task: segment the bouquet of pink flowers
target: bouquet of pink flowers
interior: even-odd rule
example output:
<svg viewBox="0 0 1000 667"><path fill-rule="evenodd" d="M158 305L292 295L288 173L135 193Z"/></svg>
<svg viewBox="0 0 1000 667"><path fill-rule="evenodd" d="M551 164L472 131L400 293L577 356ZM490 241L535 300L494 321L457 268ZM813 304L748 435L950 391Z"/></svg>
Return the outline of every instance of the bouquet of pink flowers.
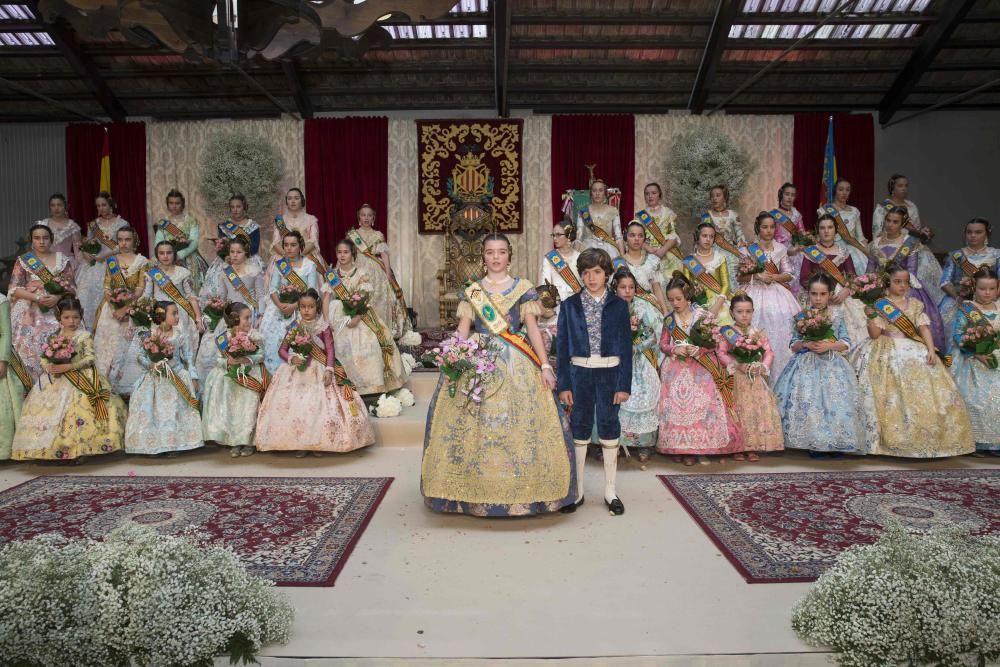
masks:
<svg viewBox="0 0 1000 667"><path fill-rule="evenodd" d="M1000 348L1000 333L996 332L991 325L987 323L976 325L969 321L964 328L960 337L960 349L966 353L988 357L987 366L995 370L998 366L997 360L993 353Z"/></svg>
<svg viewBox="0 0 1000 667"><path fill-rule="evenodd" d="M133 300L134 296L132 290L125 288L115 288L110 291L108 298L108 302L115 308L120 308Z"/></svg>
<svg viewBox="0 0 1000 667"><path fill-rule="evenodd" d="M133 324L139 328L150 328L152 321L152 313L156 305L156 301L149 297L141 297L129 306L128 314Z"/></svg>
<svg viewBox="0 0 1000 667"><path fill-rule="evenodd" d="M98 255L101 250L102 246L101 242L95 238L88 238L82 240L80 244L80 250L86 254L94 256ZM95 263L95 260L91 259L89 263L92 267Z"/></svg>
<svg viewBox="0 0 1000 667"><path fill-rule="evenodd" d="M963 275L960 279L957 289L957 293L961 299L966 300L971 299L975 290L974 280L970 277Z"/></svg>
<svg viewBox="0 0 1000 667"><path fill-rule="evenodd" d="M280 303L287 304L296 304L301 296L301 291L295 286L289 284L281 287L278 293Z"/></svg>
<svg viewBox="0 0 1000 667"><path fill-rule="evenodd" d="M802 231L798 231L791 235L791 245L795 246L806 247L816 244L816 239L814 235L808 232Z"/></svg>
<svg viewBox="0 0 1000 667"><path fill-rule="evenodd" d="M808 308L801 312L802 317L797 317L795 321L796 330L805 342L816 342L826 340L835 340L836 338L833 332L832 321L829 315L815 308Z"/></svg>
<svg viewBox="0 0 1000 667"><path fill-rule="evenodd" d="M71 338L70 338L57 333L50 335L42 346L42 357L52 363L61 364L68 363L76 353L75 346Z"/></svg>
<svg viewBox="0 0 1000 667"><path fill-rule="evenodd" d="M447 389L449 397L454 398L460 391L466 398L466 407L478 407L486 397L488 387L499 380L500 376L496 360L497 350L490 341L484 343L473 338L465 339L453 335L441 343L440 347L434 348L435 361L447 379Z"/></svg>
<svg viewBox="0 0 1000 667"><path fill-rule="evenodd" d="M296 366L299 371L305 371L308 366L313 345L311 335L303 329L296 325L289 329L285 336L284 341L292 351L304 359L303 363Z"/></svg>
<svg viewBox="0 0 1000 667"><path fill-rule="evenodd" d="M710 350L715 349L717 345L718 327L715 317L710 314L707 314L695 323L691 327L688 337L691 344L703 349Z"/></svg>
<svg viewBox="0 0 1000 667"><path fill-rule="evenodd" d="M751 276L755 274L763 273L766 269L765 264L759 261L755 258L751 256L742 256L738 268L738 275L743 276Z"/></svg>
<svg viewBox="0 0 1000 667"><path fill-rule="evenodd" d="M217 238L213 240L217 257L224 261L226 260L229 253L229 240L225 238Z"/></svg>
<svg viewBox="0 0 1000 667"><path fill-rule="evenodd" d="M851 281L850 285L854 298L859 300L866 305L871 306L880 298L884 296L885 291L884 286L883 276L875 272L871 272L855 276Z"/></svg>
<svg viewBox="0 0 1000 667"><path fill-rule="evenodd" d="M352 317L364 315L367 311L369 307L370 296L367 292L361 291L356 291L348 295L347 299L339 298L343 308L344 312L347 317Z"/></svg>
<svg viewBox="0 0 1000 667"><path fill-rule="evenodd" d="M49 295L60 296L73 292L73 287L71 282L60 272L52 275L51 279L43 284L44 291ZM41 312L48 312L51 308L44 306L39 306Z"/></svg>
<svg viewBox="0 0 1000 667"><path fill-rule="evenodd" d="M230 303L222 297L209 297L203 309L203 314L209 318L209 331L214 331L223 315L225 307Z"/></svg>
<svg viewBox="0 0 1000 667"><path fill-rule="evenodd" d="M172 359L174 352L174 346L162 333L151 333L143 342L143 348L152 363L156 363L166 360Z"/></svg>
<svg viewBox="0 0 1000 667"><path fill-rule="evenodd" d="M730 351L732 355L739 363L748 364L758 363L762 361L764 354L764 347L762 342L758 333L741 335L734 345L732 345Z"/></svg>
<svg viewBox="0 0 1000 667"><path fill-rule="evenodd" d="M243 357L248 357L258 351L259 347L251 338L249 333L238 331L229 335L229 344L226 353L230 358L237 359ZM226 374L230 377L235 380L240 373L246 374L250 368L247 365L229 366Z"/></svg>

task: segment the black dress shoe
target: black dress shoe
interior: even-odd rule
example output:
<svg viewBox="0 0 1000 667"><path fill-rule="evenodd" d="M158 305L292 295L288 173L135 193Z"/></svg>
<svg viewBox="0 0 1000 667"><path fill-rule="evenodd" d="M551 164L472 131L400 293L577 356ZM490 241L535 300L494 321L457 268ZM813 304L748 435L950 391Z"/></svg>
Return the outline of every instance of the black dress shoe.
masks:
<svg viewBox="0 0 1000 667"><path fill-rule="evenodd" d="M584 503L584 498L582 497L575 503L564 507L559 510L561 513L566 514L574 513L578 507Z"/></svg>
<svg viewBox="0 0 1000 667"><path fill-rule="evenodd" d="M616 496L611 502L605 501L609 509L614 515L618 516L624 514L625 510L623 503Z"/></svg>

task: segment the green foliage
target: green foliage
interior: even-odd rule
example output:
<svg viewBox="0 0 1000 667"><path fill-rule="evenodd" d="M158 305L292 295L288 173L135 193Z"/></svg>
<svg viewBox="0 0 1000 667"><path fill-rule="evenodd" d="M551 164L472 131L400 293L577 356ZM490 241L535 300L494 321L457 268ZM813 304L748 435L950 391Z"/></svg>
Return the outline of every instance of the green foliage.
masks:
<svg viewBox="0 0 1000 667"><path fill-rule="evenodd" d="M227 133L212 139L206 147L201 168L200 189L210 207L221 216L228 214L228 201L233 194L243 194L247 199L249 212L266 210L278 199L277 186L281 171L281 160L276 150L270 143L239 133Z"/></svg>

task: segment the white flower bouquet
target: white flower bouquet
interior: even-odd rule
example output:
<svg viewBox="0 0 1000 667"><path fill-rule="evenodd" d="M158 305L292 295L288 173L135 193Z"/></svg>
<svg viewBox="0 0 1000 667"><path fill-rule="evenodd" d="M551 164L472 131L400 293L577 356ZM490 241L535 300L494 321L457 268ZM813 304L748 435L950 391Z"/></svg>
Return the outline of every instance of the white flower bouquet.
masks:
<svg viewBox="0 0 1000 667"><path fill-rule="evenodd" d="M399 400L402 407L412 407L415 403L415 396L409 389L404 387L395 392L395 397Z"/></svg>
<svg viewBox="0 0 1000 667"><path fill-rule="evenodd" d="M110 667L213 664L214 655L229 654L231 661L251 661L264 644L287 642L294 609L272 588L273 584L249 574L234 552L225 547L206 545L200 538L167 536L139 526L128 526L112 532L102 542L45 535L30 541L9 543L0 552L0 663L36 666Z"/></svg>
<svg viewBox="0 0 1000 667"><path fill-rule="evenodd" d="M398 344L405 347L414 347L419 346L422 342L422 337L418 332L411 330L403 334L403 336L399 339Z"/></svg>
<svg viewBox="0 0 1000 667"><path fill-rule="evenodd" d="M378 399L375 409L375 415L379 418L389 418L399 416L402 411L402 404L400 400L394 396L383 394Z"/></svg>

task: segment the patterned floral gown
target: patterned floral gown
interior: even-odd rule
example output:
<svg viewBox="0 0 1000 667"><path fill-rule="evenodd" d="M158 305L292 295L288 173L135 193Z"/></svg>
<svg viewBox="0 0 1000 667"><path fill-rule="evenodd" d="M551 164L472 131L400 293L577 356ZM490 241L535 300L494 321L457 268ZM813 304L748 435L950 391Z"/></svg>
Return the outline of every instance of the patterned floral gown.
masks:
<svg viewBox="0 0 1000 667"><path fill-rule="evenodd" d="M290 284L288 280L274 267L270 272L270 280L267 298L263 302L262 308L263 314L260 324L260 329L264 339L264 352L265 364L269 373L274 374L282 364L279 352L280 345L288 329L295 320L297 311L288 316L283 315L271 296L279 293L281 288ZM320 291L321 287L321 280L318 267L309 258L303 258L300 265L294 269L307 287ZM221 278L226 281L225 276Z"/></svg>
<svg viewBox="0 0 1000 667"><path fill-rule="evenodd" d="M737 360L732 356L730 344L723 337L719 344L718 356L734 379L735 411L742 427L745 451L778 451L784 449L784 442L781 419L776 398L768 383L768 378L775 356L771 345L764 330L751 326L745 331L739 330L745 335L760 335L764 350L761 363L768 369L768 373L752 379L737 369Z"/></svg>
<svg viewBox="0 0 1000 667"><path fill-rule="evenodd" d="M620 217L618 209L606 204L603 211L599 212L589 207L593 224L602 230L617 242L623 242L623 235ZM600 248L608 252L611 258L618 257L620 253L616 246L601 239L583 222L583 218L578 214L576 218L576 225L578 230L578 238L584 248Z"/></svg>
<svg viewBox="0 0 1000 667"><path fill-rule="evenodd" d="M108 248L102 244L93 265L88 260L82 261L76 272L77 295L84 309L84 324L88 330L93 330L94 319L99 305L104 297L104 281L106 270L105 260L117 251ZM110 241L115 242L118 230L129 226L128 222L119 216L106 224L99 219L92 221L88 227L87 239L94 239L98 227Z"/></svg>
<svg viewBox="0 0 1000 667"><path fill-rule="evenodd" d="M942 277L942 268L930 248L925 245L921 244L914 254L920 254L920 260L917 264L918 270L916 276L920 283L924 285L935 305L940 302L944 295L940 288ZM873 239L877 239L882 235L886 210L883 206L876 205L873 216ZM918 209L915 203L909 200L905 200L905 205L911 222L918 228L922 226Z"/></svg>
<svg viewBox="0 0 1000 667"><path fill-rule="evenodd" d="M77 370L92 384L95 376L102 390L106 392L104 400L109 416L107 421L98 418L91 397L81 391L64 374L48 375L49 361L42 359L42 365L45 371L25 400L13 444L12 459L17 460L68 460L108 453L122 449L126 418L126 408L121 399L110 391L107 379L94 371L95 358L92 338L88 332L80 330L73 337L76 353L71 361L72 369Z"/></svg>
<svg viewBox="0 0 1000 667"><path fill-rule="evenodd" d="M202 426L203 440L225 446L253 446L255 430L261 399L258 392L239 383L227 374L229 366L221 354L217 354L213 366L204 382L202 397ZM251 365L246 374L255 382L259 383L262 379L263 339L259 332L251 330L249 337L258 347L258 351L248 356Z"/></svg>
<svg viewBox="0 0 1000 667"><path fill-rule="evenodd" d="M246 264L237 273L246 293L234 287L222 268L208 275L199 296L200 304L203 312L210 298L220 298L227 302L247 304L255 313L254 321L259 321L260 308L264 305L267 293L263 273L254 265ZM196 358L196 365L199 377L207 379L208 375L215 366L219 355L215 337L227 328L221 316L214 331L207 330L200 342Z"/></svg>
<svg viewBox="0 0 1000 667"><path fill-rule="evenodd" d="M408 315L394 291L381 259L381 254L390 252L383 233L371 228L358 227L349 231L358 233L372 256L365 253L363 248L359 247L356 264L368 273L371 291L370 295L371 301L380 318L390 329L394 339L401 337L409 327Z"/></svg>
<svg viewBox="0 0 1000 667"><path fill-rule="evenodd" d="M910 295L923 303L923 313L927 316L935 345L941 351L948 349L948 343L944 330L942 319L936 304L941 301L943 293L940 288L941 272L936 259L931 253L930 258L938 268L937 278L933 284L934 293L930 290L931 285L923 282L922 274L926 275L926 271L922 271L922 266L928 261L923 244L918 242L912 252L904 259L898 252L908 235L904 234L895 240L890 241L880 236L870 245L870 257L867 272L882 270L890 262L901 264L910 272Z"/></svg>
<svg viewBox="0 0 1000 667"><path fill-rule="evenodd" d="M662 361L663 357L658 345L662 330L663 317L657 309L647 302L636 297L631 301L631 308L648 333L633 343L632 376L632 385L629 399L621 404L619 415L623 442L627 447L644 448L651 448L655 445L657 432L659 425L658 404L660 393L659 365Z"/></svg>
<svg viewBox="0 0 1000 667"><path fill-rule="evenodd" d="M33 380L37 380L42 371L40 355L41 346L49 336L59 330L54 307L43 313L37 302L12 297L16 288L25 289L34 294L46 294L42 281L28 267L24 259L20 257L14 264L8 293L10 300L10 312L13 348L20 357ZM74 280L74 267L69 257L57 252L54 265L46 267L55 274L60 274L72 284Z"/></svg>
<svg viewBox="0 0 1000 667"><path fill-rule="evenodd" d="M952 336L956 352L951 371L969 413L977 450L982 451L1000 452L1000 370L987 366L967 352L958 350L962 333L967 324L967 317L960 310L956 316L952 331ZM994 330L1000 333L1000 317L999 306L995 303L990 306L976 304ZM993 352L994 359L1000 362L1000 350Z"/></svg>
<svg viewBox="0 0 1000 667"><path fill-rule="evenodd" d="M481 344L495 346L502 379L478 406L468 407L462 393L450 398L443 374L433 397L427 419L421 477L421 490L427 505L435 511L490 516L530 515L556 511L574 502L576 493L575 455L572 440L563 428L554 394L544 386L538 368L523 353L491 335L464 298L458 306L457 316L473 319L475 336ZM505 313L511 331L520 331L525 315L539 316L541 310L535 290L525 280L517 279L506 292L489 295L499 312Z"/></svg>
<svg viewBox="0 0 1000 667"><path fill-rule="evenodd" d="M967 247L963 247L960 251L964 256L966 260L976 267L989 266L996 270L1000 264L1000 249L987 246L975 253ZM950 337L958 309L958 302L946 293L939 302L938 307L945 333ZM957 289L961 281L966 275L956 262L954 253L950 253L946 260L941 280L941 288L950 283ZM948 340L948 345L951 350L952 341Z"/></svg>
<svg viewBox="0 0 1000 667"><path fill-rule="evenodd" d="M126 355L138 329L127 315L121 320L117 320L113 315L114 306L102 299L95 316L94 344L96 353L96 366L99 373L109 378L119 378L119 383L112 382L113 391L117 393L126 393L131 390L137 377L126 377L121 373L127 361ZM137 255L130 264L121 263L120 266L127 288L133 292L143 287L147 278L146 271L148 259L141 255ZM105 278L105 289L109 290L115 288L108 273Z"/></svg>
<svg viewBox="0 0 1000 667"><path fill-rule="evenodd" d="M923 344L907 338L893 325L880 317L874 320L883 332L857 359L857 371L861 392L873 402L878 421L878 439L870 454L915 458L930 458L954 456L969 453L976 449L968 412L952 376L941 361L932 366L927 365L927 349ZM919 299L910 296L902 310L917 327L928 326L930 322Z"/></svg>
<svg viewBox="0 0 1000 667"><path fill-rule="evenodd" d="M794 317L800 310L798 302L791 291L780 283L764 283L753 275L744 289L754 302L753 325L764 330L772 348L773 363L769 365L774 378L779 376L791 358L791 352L788 348L792 332L792 322ZM794 281L793 268L788 256L786 247L778 242L774 241L770 250L763 248L766 256L778 269L780 273L792 275L793 280L785 284L790 286Z"/></svg>
<svg viewBox="0 0 1000 667"><path fill-rule="evenodd" d="M6 460L11 458L11 449L12 443L19 418L26 389L22 382L15 373L10 364L12 356L10 305L6 297L0 293L0 362L7 364L6 374L0 381L0 460Z"/></svg>

